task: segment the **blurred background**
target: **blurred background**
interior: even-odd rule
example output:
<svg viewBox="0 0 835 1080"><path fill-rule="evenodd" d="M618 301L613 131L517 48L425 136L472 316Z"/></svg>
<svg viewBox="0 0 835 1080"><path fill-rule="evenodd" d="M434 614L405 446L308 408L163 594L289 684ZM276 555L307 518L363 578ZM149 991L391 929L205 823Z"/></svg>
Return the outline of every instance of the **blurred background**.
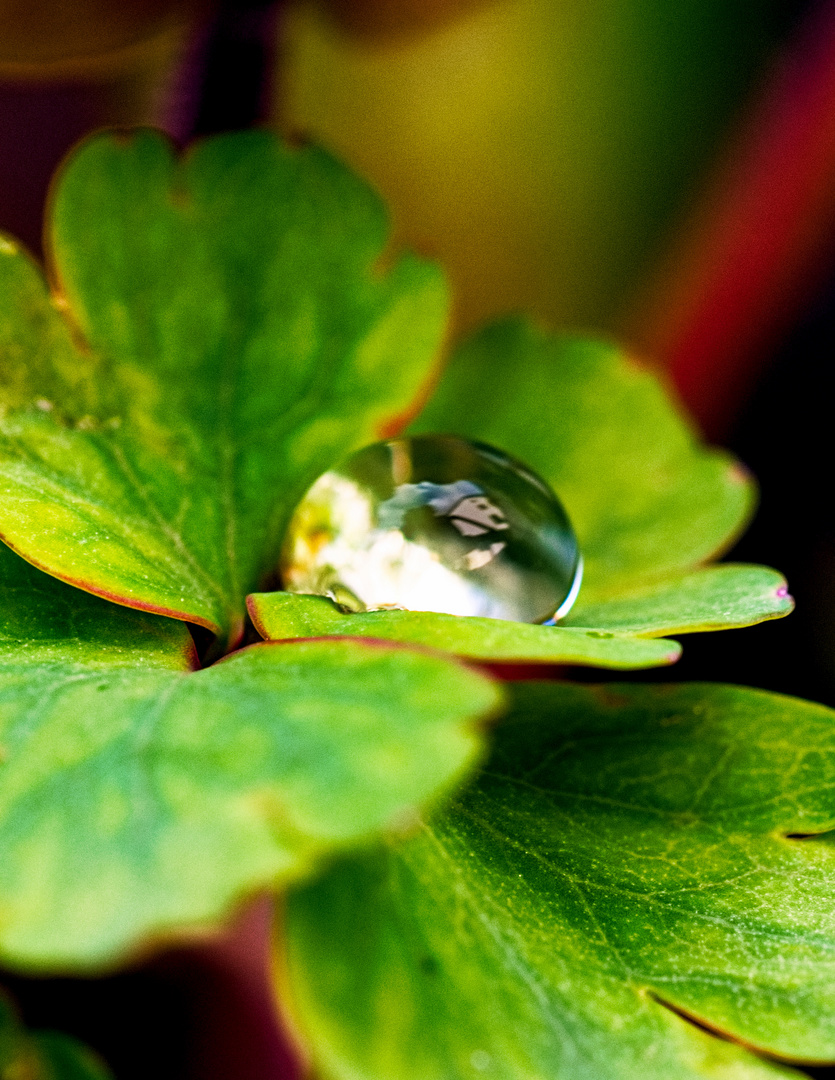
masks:
<svg viewBox="0 0 835 1080"><path fill-rule="evenodd" d="M552 329L613 335L670 382L705 435L730 447L750 466L762 485L760 513L729 557L774 565L786 573L799 608L790 619L742 631L691 637L679 666L658 678L731 680L835 704L835 509L829 485L834 459L828 374L835 343L835 0L329 0L288 2L195 0L0 0L0 225L39 254L50 176L76 140L105 125L155 124L182 144L194 136L259 124L322 143L372 181L391 206L396 240L444 262L453 283L455 333L507 311L525 311ZM216 946L178 949L104 980L30 979L0 973L31 1024L69 1029L99 1049L122 1080L143 1076L256 1079L295 1075L290 1053L270 1019L262 954L253 948L269 917L262 904ZM835 1068L810 1073L835 1078Z"/></svg>

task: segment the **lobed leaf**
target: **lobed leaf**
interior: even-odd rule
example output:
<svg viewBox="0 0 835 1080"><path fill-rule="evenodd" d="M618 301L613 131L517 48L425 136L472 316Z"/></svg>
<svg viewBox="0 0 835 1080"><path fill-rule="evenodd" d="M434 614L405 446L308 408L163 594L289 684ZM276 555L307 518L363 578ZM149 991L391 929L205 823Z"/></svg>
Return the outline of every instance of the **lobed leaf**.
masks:
<svg viewBox="0 0 835 1080"><path fill-rule="evenodd" d="M305 489L340 456L373 439L380 422L404 410L428 375L439 343L446 307L444 280L436 268L407 255L384 274L374 269L388 231L379 200L344 168L318 149L290 150L266 132L237 133L200 142L178 161L161 135L142 130L129 136L94 136L69 159L55 189L50 233L54 294L50 294L37 268L6 239L0 250L0 536L33 563L64 581L123 604L188 620L236 638L242 626L244 597L275 569L283 525Z"/></svg>
<svg viewBox="0 0 835 1080"><path fill-rule="evenodd" d="M111 1074L100 1060L85 1047L70 1037L54 1032L27 1032L22 1026L8 998L0 992L0 1075L6 1080L108 1080Z"/></svg>
<svg viewBox="0 0 835 1080"><path fill-rule="evenodd" d="M746 474L732 456L702 447L655 377L611 346L594 340L550 337L515 318L489 326L462 345L447 368L433 397L410 429L413 433L450 432L486 442L518 456L547 480L562 500L578 535L585 562L583 601L589 604L690 569L725 548L741 529L752 511L753 488Z"/></svg>
<svg viewBox="0 0 835 1080"><path fill-rule="evenodd" d="M835 711L759 691L710 684L577 686L545 683L516 686L514 708L477 783L417 831L413 838L338 865L320 881L293 894L289 908L284 979L322 1075L353 1080L470 1080L479 1074L503 1080L726 1078L756 1080L796 1074L757 1055L809 1062L835 1059L835 845Z"/></svg>
<svg viewBox="0 0 835 1080"><path fill-rule="evenodd" d="M789 614L795 606L784 577L776 571L757 565L723 564L671 577L651 587L617 596L597 604L580 602L561 625L575 627L587 627L654 637L667 634L712 631L748 626Z"/></svg>
<svg viewBox="0 0 835 1080"><path fill-rule="evenodd" d="M6 548L0 548L0 846L0 955L23 967L84 967L106 961L145 938L186 924L218 919L240 894L305 874L319 856L392 826L455 783L481 747L473 724L498 706L498 692L488 680L435 655L347 640L257 646L194 674L190 634L182 623L115 605L72 588L38 571Z"/></svg>
<svg viewBox="0 0 835 1080"><path fill-rule="evenodd" d="M82 663L88 666L125 665L134 668L169 668L179 672L196 666L196 656L192 638L185 624L146 612L130 610L69 586L35 568L0 543L0 665L11 666L53 661L63 664Z"/></svg>
<svg viewBox="0 0 835 1080"><path fill-rule="evenodd" d="M0 951L7 962L30 967L80 967L103 963L146 937L217 918L243 893L305 875L321 855L396 826L458 781L481 748L474 724L499 706L499 694L490 680L435 655L346 640L255 646L198 673L0 660Z"/></svg>
<svg viewBox="0 0 835 1080"><path fill-rule="evenodd" d="M681 647L673 641L654 641L609 631L567 629L494 619L396 610L346 614L326 597L275 592L251 595L248 599L249 610L258 633L269 640L343 635L412 644L449 652L467 659L498 662L535 662L593 666L616 669L648 668L675 662L680 657Z"/></svg>

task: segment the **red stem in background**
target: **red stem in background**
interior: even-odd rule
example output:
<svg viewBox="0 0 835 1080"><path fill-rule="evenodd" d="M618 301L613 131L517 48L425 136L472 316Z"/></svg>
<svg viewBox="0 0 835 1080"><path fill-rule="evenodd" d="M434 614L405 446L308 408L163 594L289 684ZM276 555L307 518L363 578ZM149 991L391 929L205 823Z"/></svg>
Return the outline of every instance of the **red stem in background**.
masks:
<svg viewBox="0 0 835 1080"><path fill-rule="evenodd" d="M158 123L181 144L195 137L246 128L267 121L273 105L273 79L285 0L217 0L208 17L194 24L191 40L177 72L173 73Z"/></svg>
<svg viewBox="0 0 835 1080"><path fill-rule="evenodd" d="M303 1068L290 1034L284 1030L278 1017L271 982L270 947L274 903L266 896L245 906L236 920L212 941L168 958L162 956L161 967L181 968L181 976L191 987L196 1022L193 1034L188 1073L189 1080L300 1080Z"/></svg>
<svg viewBox="0 0 835 1080"><path fill-rule="evenodd" d="M684 402L710 437L726 434L773 348L827 268L835 247L835 0L825 0L814 9L776 67L738 131L722 166L686 227L627 337L647 356L665 365Z"/></svg>

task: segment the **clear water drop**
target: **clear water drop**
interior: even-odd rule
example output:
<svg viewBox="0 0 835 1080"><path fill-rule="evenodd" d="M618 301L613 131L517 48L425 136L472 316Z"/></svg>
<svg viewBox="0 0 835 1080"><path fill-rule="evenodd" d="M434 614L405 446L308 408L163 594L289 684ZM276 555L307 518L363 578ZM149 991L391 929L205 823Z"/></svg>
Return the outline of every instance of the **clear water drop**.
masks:
<svg viewBox="0 0 835 1080"><path fill-rule="evenodd" d="M574 532L564 508L545 482L524 465L493 447L452 436L429 435L383 441L361 450L318 479L295 510L282 555L282 582L287 591L331 596L343 608L353 611L398 608L530 622L551 622L565 615L576 597L582 574L582 562Z"/></svg>

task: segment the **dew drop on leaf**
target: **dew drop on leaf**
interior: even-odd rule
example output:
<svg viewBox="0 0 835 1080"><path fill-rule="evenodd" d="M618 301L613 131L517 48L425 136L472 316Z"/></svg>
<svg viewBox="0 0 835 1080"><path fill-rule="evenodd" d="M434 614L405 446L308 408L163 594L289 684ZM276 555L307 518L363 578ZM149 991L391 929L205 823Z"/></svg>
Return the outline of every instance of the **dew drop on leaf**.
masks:
<svg viewBox="0 0 835 1080"><path fill-rule="evenodd" d="M326 595L348 611L398 608L529 622L550 622L565 615L576 597L583 569L577 540L564 508L545 482L524 465L496 448L449 435L427 435L381 442L362 449L319 478L295 510L285 542L281 570L283 587L291 592Z"/></svg>

